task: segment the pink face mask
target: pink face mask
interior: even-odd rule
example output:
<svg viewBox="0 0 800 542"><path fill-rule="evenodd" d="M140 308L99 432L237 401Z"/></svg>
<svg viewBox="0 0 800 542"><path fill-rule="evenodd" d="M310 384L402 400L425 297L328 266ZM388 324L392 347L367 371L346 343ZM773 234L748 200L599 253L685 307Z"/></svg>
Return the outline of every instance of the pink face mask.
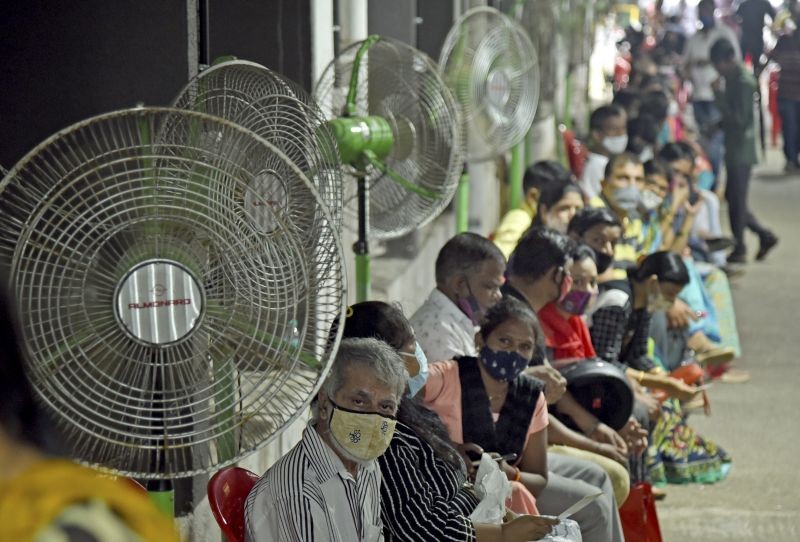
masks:
<svg viewBox="0 0 800 542"><path fill-rule="evenodd" d="M574 315L580 315L584 314L593 296L591 292L583 290L574 290L567 293L561 301L560 306L567 312Z"/></svg>
<svg viewBox="0 0 800 542"><path fill-rule="evenodd" d="M571 275L565 275L561 282L559 295L558 302L562 302L564 300L571 290L573 285L573 279Z"/></svg>

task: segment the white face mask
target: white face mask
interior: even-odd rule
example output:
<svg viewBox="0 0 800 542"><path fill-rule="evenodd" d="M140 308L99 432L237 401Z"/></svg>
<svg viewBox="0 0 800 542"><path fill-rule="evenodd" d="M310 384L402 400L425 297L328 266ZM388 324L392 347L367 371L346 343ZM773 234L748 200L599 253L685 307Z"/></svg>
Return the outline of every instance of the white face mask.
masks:
<svg viewBox="0 0 800 542"><path fill-rule="evenodd" d="M654 154L652 148L648 146L643 149L639 154L639 158L642 163L646 162L651 159L654 158Z"/></svg>
<svg viewBox="0 0 800 542"><path fill-rule="evenodd" d="M628 136L623 134L619 136L607 136L603 138L602 143L606 150L613 154L619 154L625 151L628 141Z"/></svg>
<svg viewBox="0 0 800 542"><path fill-rule="evenodd" d="M663 198L659 196L653 192L649 190L643 190L641 193L641 203L643 208L647 211L652 211L658 208L663 202Z"/></svg>

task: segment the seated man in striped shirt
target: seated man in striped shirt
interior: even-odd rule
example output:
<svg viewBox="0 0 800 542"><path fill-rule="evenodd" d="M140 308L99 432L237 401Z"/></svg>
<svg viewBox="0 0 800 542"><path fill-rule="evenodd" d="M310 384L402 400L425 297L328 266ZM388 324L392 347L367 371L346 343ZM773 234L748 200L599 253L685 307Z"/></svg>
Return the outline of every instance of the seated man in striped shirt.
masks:
<svg viewBox="0 0 800 542"><path fill-rule="evenodd" d="M638 210L641 196L639 188L644 182L644 168L638 157L630 153L626 152L611 157L607 165L600 195L590 200L590 208L607 208L622 225L622 235L617 241L614 248L613 269L598 277L599 282L613 282L626 292L627 270L635 268L639 257L646 255L644 229Z"/></svg>
<svg viewBox="0 0 800 542"><path fill-rule="evenodd" d="M332 542L383 542L380 500L381 474L376 460L387 448L392 438L396 422L395 417L408 377L404 361L393 348L377 339L343 339L329 375L318 395L318 403L314 418L304 432L301 442L269 469L252 490L246 504L245 517L247 541L293 542L297 541Z"/></svg>

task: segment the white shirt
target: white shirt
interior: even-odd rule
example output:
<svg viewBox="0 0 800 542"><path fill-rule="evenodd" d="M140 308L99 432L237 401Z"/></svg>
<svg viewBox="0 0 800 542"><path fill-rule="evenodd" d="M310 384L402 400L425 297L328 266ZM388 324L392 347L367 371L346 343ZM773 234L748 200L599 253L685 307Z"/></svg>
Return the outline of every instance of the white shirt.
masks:
<svg viewBox="0 0 800 542"><path fill-rule="evenodd" d="M302 440L264 474L249 494L245 509L246 541L252 542L383 542L383 537L380 510L380 490L381 474L376 460L361 466L355 480L335 453L310 424L304 431Z"/></svg>
<svg viewBox="0 0 800 542"><path fill-rule="evenodd" d="M730 41L735 51L736 59L741 59L741 55L738 40L732 29L720 21L716 21L714 27L707 31L698 31L687 40L684 53L684 64L691 62L704 61L709 63L703 66L693 66L689 72L693 87L692 100L699 101L714 101L714 94L711 85L719 76L709 59L711 46L719 39L724 38Z"/></svg>
<svg viewBox="0 0 800 542"><path fill-rule="evenodd" d="M601 183L605 175L605 171L608 161L608 157L595 153L590 153L584 166L584 169L579 184L586 198L591 199L600 195L601 189Z"/></svg>
<svg viewBox="0 0 800 542"><path fill-rule="evenodd" d="M476 356L477 352L474 342L475 333L478 329L460 308L438 289L434 288L429 296L423 304L410 319L417 340L426 356L431 362L449 360L459 356Z"/></svg>

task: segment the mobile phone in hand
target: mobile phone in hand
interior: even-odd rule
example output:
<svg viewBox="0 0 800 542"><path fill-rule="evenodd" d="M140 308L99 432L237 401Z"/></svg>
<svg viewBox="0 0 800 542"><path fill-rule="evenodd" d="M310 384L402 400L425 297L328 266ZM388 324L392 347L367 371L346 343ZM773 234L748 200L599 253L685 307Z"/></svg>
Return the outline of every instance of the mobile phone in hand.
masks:
<svg viewBox="0 0 800 542"><path fill-rule="evenodd" d="M492 458L499 463L502 461L505 461L510 463L516 461L517 457L518 457L516 453L510 453ZM472 465L477 468L480 464L480 460L476 461L472 461Z"/></svg>

